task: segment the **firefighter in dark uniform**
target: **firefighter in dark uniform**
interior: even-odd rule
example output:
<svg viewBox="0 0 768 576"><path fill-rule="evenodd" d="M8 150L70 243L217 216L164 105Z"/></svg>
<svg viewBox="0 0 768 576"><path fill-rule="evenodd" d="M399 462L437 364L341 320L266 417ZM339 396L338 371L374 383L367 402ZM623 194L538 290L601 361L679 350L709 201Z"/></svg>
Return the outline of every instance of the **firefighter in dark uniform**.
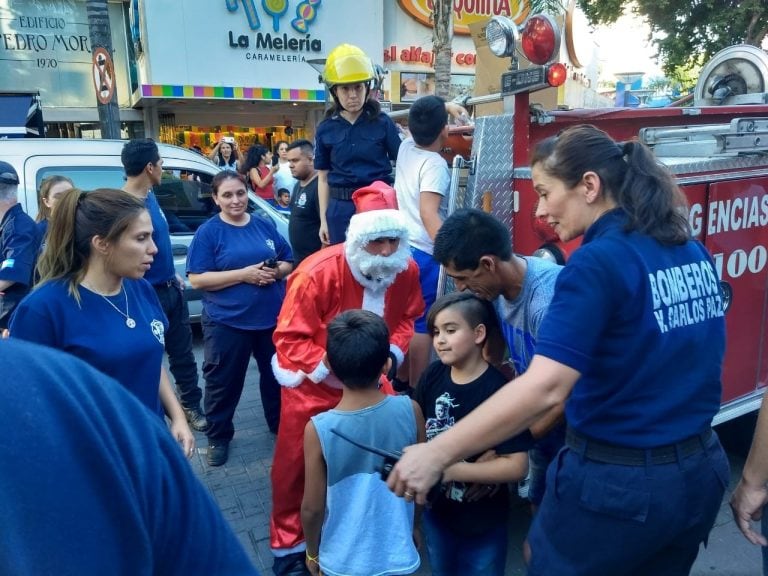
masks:
<svg viewBox="0 0 768 576"><path fill-rule="evenodd" d="M429 443L409 447L388 481L397 494L421 503L446 466L526 429L550 408L565 400L569 427L566 444L548 469L546 494L528 535L532 551L529 575L640 575L687 575L716 518L729 475L725 454L710 425L719 408L725 336L724 311L718 279L711 257L700 243L692 239L683 210L685 199L669 173L657 164L651 152L637 141L618 144L593 126L576 126L538 144L531 164L534 187L540 199L537 214L551 224L564 242L583 235L583 245L572 256L557 280L554 297L539 333L535 355L528 370L451 429Z"/></svg>
<svg viewBox="0 0 768 576"><path fill-rule="evenodd" d="M36 259L40 246L40 234L34 221L23 210L17 199L19 182L19 177L13 166L6 162L0 160L0 333L8 327L11 315L20 301L31 290Z"/></svg>

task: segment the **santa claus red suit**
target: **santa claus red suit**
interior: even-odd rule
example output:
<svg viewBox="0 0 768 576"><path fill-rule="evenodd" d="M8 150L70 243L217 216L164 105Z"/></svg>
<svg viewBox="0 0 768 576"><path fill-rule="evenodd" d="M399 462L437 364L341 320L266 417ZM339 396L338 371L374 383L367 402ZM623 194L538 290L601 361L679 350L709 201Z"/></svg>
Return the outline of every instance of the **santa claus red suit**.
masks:
<svg viewBox="0 0 768 576"><path fill-rule="evenodd" d="M282 388L282 410L271 476L272 484L271 546L276 557L276 566L281 558L300 553L302 561L305 547L300 515L304 486L303 440L305 427L312 416L332 408L341 400L341 383L331 374L323 361L327 336L326 327L334 317L345 310L361 308L375 312L386 321L390 332L390 350L400 365L414 332L414 322L423 312L424 305L421 294L417 264L410 258L406 224L399 212L390 208L361 211L390 205L387 196L394 191L383 183L375 183L354 193L358 212L351 219L345 243L324 249L308 257L289 278L286 295L274 334L276 354L273 358L273 371ZM381 238L401 240L396 250L386 255L368 252L365 246Z"/></svg>

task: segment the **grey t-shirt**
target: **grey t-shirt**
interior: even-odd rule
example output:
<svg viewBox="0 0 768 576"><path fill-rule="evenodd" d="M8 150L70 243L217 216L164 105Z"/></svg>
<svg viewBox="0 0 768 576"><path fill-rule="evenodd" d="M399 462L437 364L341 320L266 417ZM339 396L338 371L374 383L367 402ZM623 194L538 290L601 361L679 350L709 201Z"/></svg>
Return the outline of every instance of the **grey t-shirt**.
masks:
<svg viewBox="0 0 768 576"><path fill-rule="evenodd" d="M520 294L513 301L500 296L494 302L502 332L508 346L511 360L517 373L522 374L528 367L534 354L538 332L554 293L556 279L562 267L540 258L521 256L527 263L527 268Z"/></svg>

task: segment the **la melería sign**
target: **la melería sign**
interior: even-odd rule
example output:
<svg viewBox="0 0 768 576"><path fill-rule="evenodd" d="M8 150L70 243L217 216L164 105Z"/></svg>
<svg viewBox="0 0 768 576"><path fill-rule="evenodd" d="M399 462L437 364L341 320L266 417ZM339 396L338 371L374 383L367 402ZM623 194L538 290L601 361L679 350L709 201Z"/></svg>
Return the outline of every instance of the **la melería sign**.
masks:
<svg viewBox="0 0 768 576"><path fill-rule="evenodd" d="M305 54L322 52L322 41L318 39L312 39L309 33L303 38L290 37L285 32L282 35L258 32L254 38L255 49L264 52L256 52L250 51L246 53L246 59L251 60L293 62L306 62ZM231 29L228 33L228 40L230 48L250 50L250 36L243 34L236 36ZM286 50L288 54L278 53Z"/></svg>
<svg viewBox="0 0 768 576"><path fill-rule="evenodd" d="M258 9L255 0L241 0L244 15L253 34L253 52L251 48L251 36L228 30L228 46L233 49L246 51L246 60L284 62L306 62L305 54L322 53L322 41L311 37L309 30L318 16L318 11L321 7L322 0L303 0L291 6L287 0L280 2L262 2L263 16ZM280 23L287 20L294 32L301 34L303 37L289 37L287 33L280 33ZM234 13L239 12L241 7L237 0L224 0L227 10ZM266 21L272 20L272 32L262 32L262 15Z"/></svg>

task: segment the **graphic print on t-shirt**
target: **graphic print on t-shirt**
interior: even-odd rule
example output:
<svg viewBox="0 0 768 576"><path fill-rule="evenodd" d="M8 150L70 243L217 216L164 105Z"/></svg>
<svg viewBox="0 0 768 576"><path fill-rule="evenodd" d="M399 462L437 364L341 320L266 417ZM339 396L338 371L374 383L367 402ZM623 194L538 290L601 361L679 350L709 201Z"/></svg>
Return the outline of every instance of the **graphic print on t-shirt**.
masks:
<svg viewBox="0 0 768 576"><path fill-rule="evenodd" d="M164 326L162 322L154 318L150 324L152 333L161 345L165 345L164 332Z"/></svg>
<svg viewBox="0 0 768 576"><path fill-rule="evenodd" d="M453 426L455 422L455 418L451 414L451 408L459 406L447 391L435 399L435 417L426 419L426 432L427 440L431 440L439 434Z"/></svg>

